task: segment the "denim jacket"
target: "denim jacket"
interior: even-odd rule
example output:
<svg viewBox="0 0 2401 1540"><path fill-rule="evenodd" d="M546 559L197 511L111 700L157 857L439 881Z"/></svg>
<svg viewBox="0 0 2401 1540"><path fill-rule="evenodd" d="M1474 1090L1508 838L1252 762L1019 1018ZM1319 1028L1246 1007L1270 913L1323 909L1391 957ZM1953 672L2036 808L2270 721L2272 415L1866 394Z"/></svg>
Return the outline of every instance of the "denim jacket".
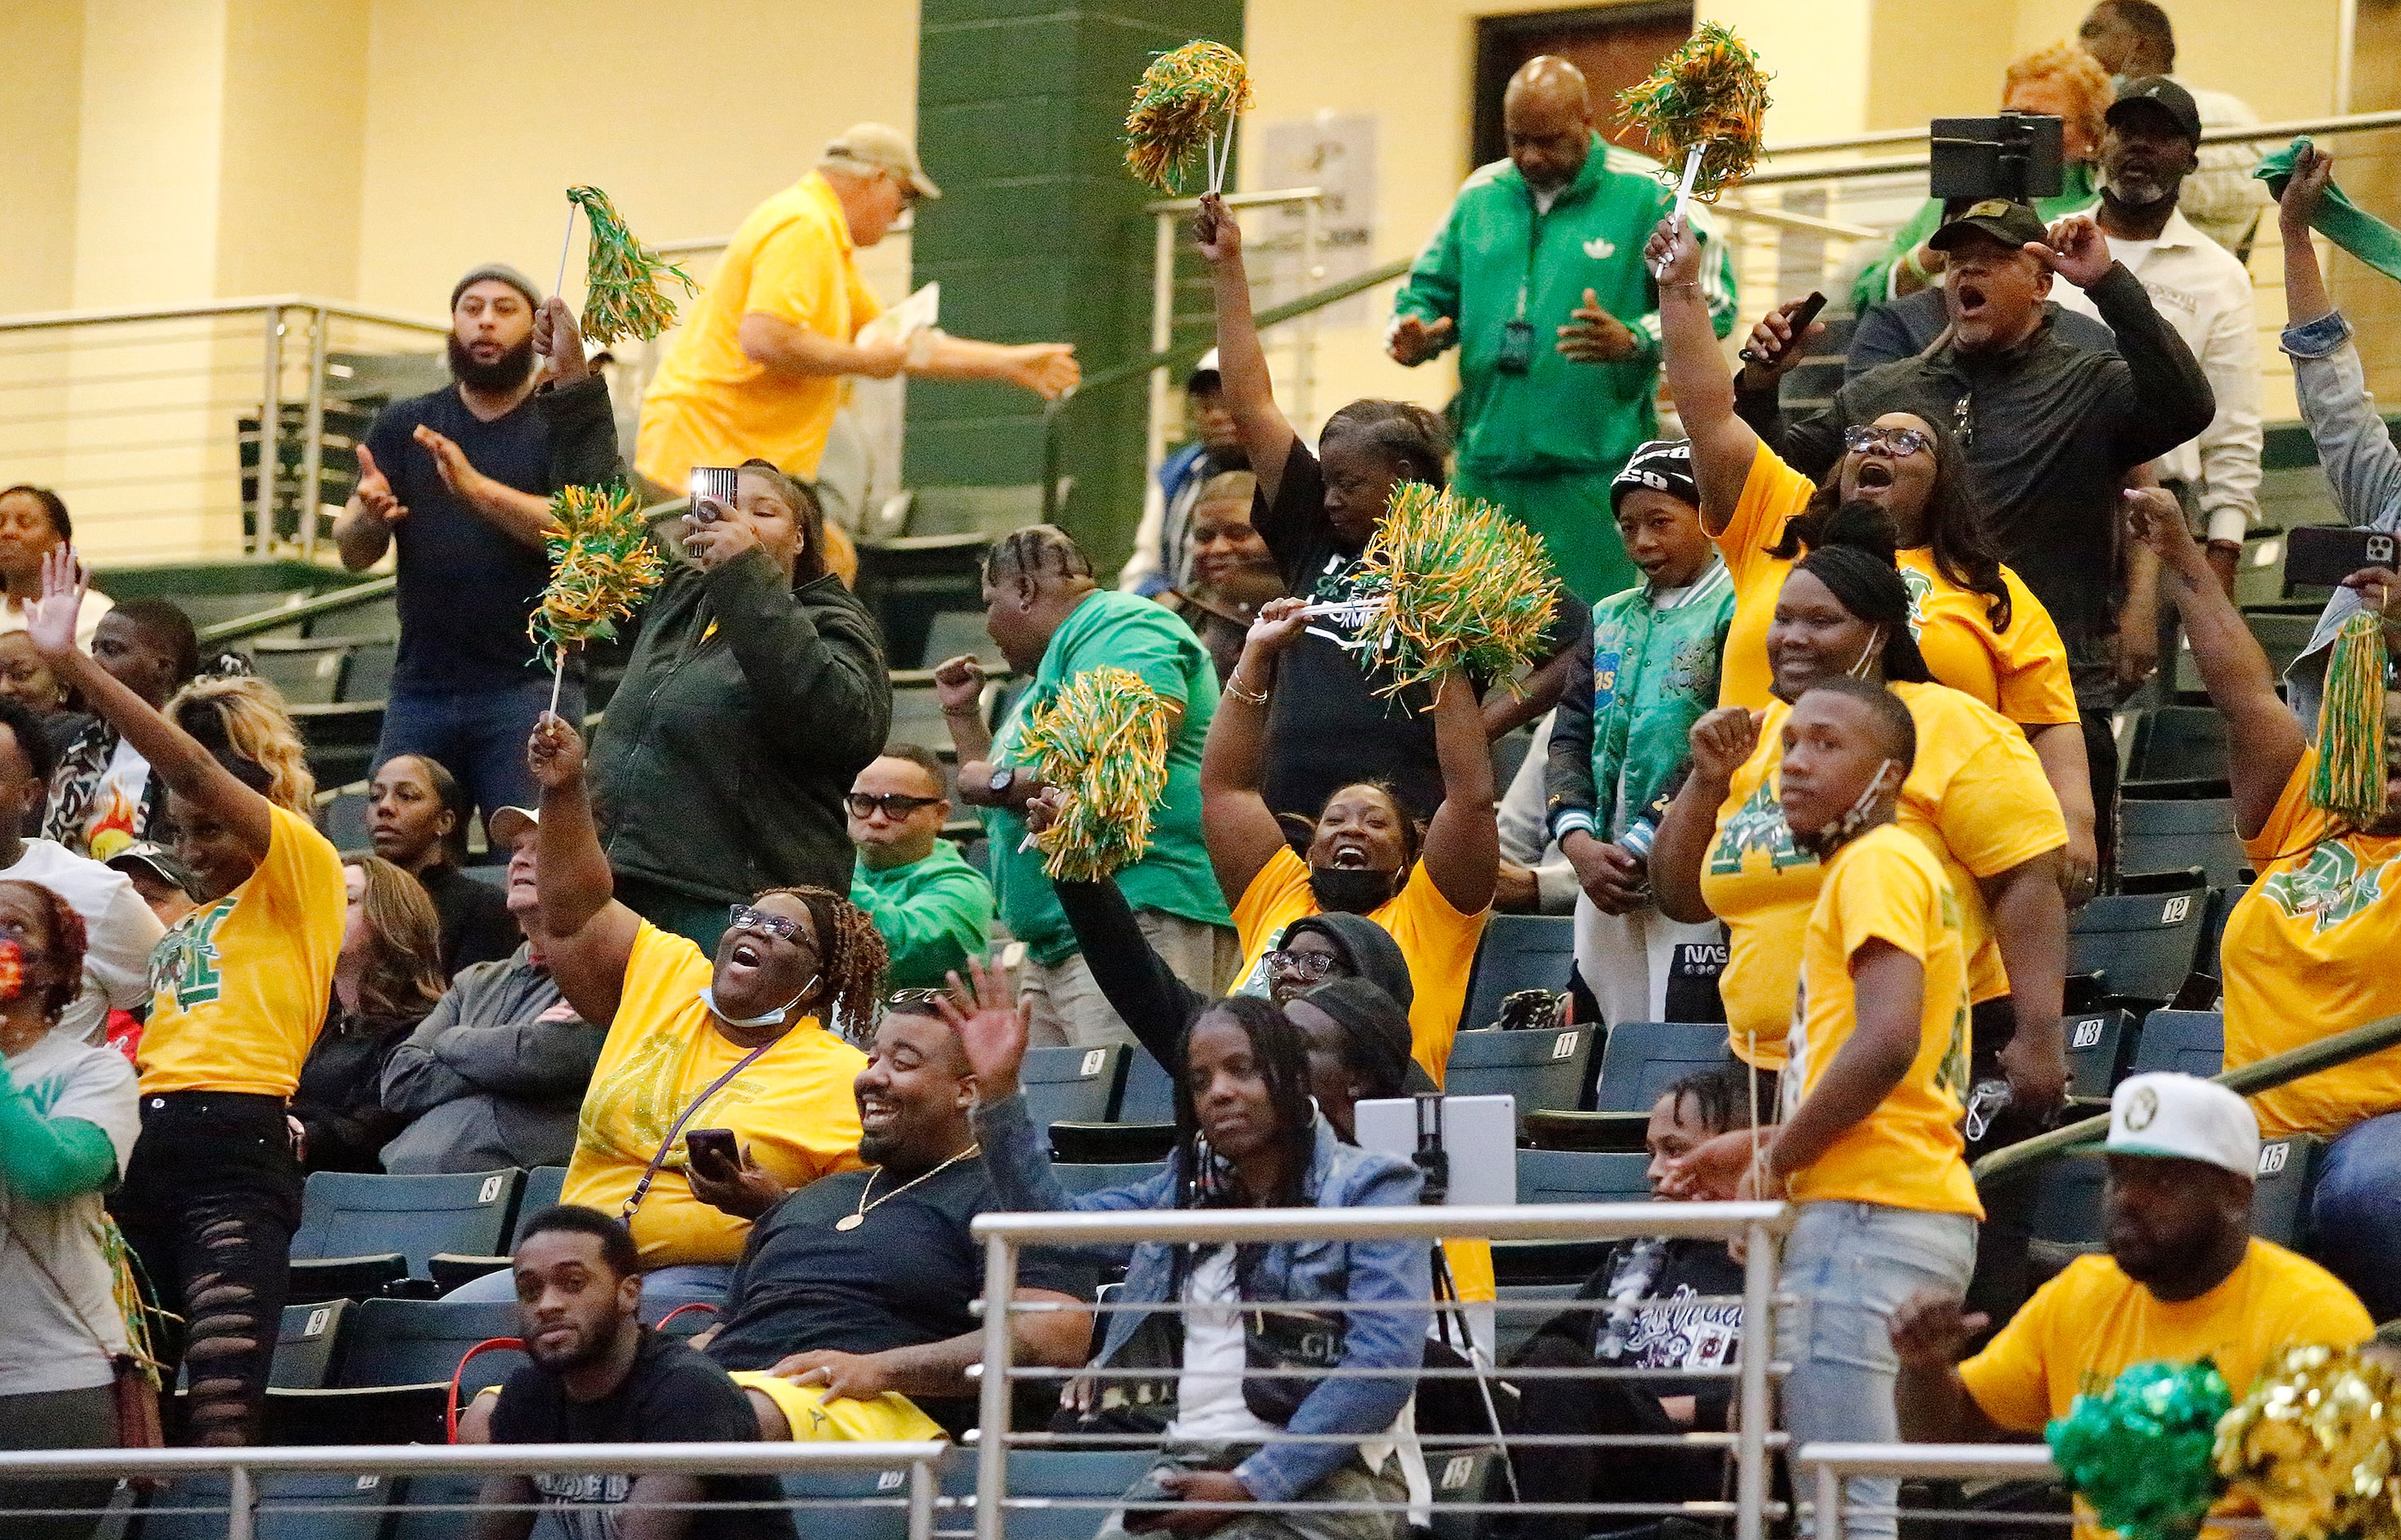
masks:
<svg viewBox="0 0 2401 1540"><path fill-rule="evenodd" d="M2286 326L2279 341L2293 361L2298 402L2345 523L2353 527L2401 534L2401 456L2366 386L2363 365L2345 318L2338 309L2315 320ZM2287 696L2306 726L2314 726L2328 652L2342 623L2362 606L2356 591L2338 587L2330 598L2305 650L2286 670Z"/></svg>
<svg viewBox="0 0 2401 1540"><path fill-rule="evenodd" d="M1431 1291L1430 1241L1367 1243L1306 1242L1271 1244L1246 1286L1245 1298L1263 1302L1343 1301L1402 1306L1348 1313L1342 1368L1392 1368L1391 1378L1338 1378L1320 1381L1287 1424L1290 1433L1374 1437L1388 1431L1410 1397L1423 1359ZM1057 1180L1022 1095L976 1107L973 1123L1002 1207L1014 1211L1075 1210L1117 1212L1172 1209L1179 1174L1175 1166L1142 1183L1082 1195L1072 1194ZM1341 1144L1321 1117L1306 1190L1318 1207L1410 1206L1419 1201L1421 1176L1406 1162ZM1256 1500L1293 1501L1333 1472L1352 1451L1339 1443L1269 1444L1233 1472ZM1120 1304L1168 1303L1174 1248L1160 1243L1131 1246L1084 1248L1098 1258L1129 1262ZM1111 1312L1100 1363L1115 1354L1143 1317L1140 1312Z"/></svg>

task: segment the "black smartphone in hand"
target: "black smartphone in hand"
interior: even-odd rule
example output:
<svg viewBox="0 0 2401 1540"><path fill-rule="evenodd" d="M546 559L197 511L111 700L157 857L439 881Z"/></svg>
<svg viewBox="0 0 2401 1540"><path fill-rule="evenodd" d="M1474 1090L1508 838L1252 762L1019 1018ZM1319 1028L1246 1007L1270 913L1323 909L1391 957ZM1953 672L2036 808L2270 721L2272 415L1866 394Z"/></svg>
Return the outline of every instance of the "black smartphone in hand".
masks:
<svg viewBox="0 0 2401 1540"><path fill-rule="evenodd" d="M1789 317L1791 332L1790 342L1771 355L1763 357L1757 351L1748 346L1740 350L1737 356L1741 361L1771 366L1782 361L1785 350L1805 343L1807 330L1829 301L1823 293L1813 291Z"/></svg>
<svg viewBox="0 0 2401 1540"><path fill-rule="evenodd" d="M2287 585L2335 587L2353 572L2368 567L2395 568L2401 545L2394 535L2380 530L2326 526L2305 526L2289 530L2284 574Z"/></svg>
<svg viewBox="0 0 2401 1540"><path fill-rule="evenodd" d="M689 1162L693 1165L707 1163L713 1172L738 1172L742 1165L737 1141L733 1130L721 1128L706 1128L688 1131L685 1136Z"/></svg>

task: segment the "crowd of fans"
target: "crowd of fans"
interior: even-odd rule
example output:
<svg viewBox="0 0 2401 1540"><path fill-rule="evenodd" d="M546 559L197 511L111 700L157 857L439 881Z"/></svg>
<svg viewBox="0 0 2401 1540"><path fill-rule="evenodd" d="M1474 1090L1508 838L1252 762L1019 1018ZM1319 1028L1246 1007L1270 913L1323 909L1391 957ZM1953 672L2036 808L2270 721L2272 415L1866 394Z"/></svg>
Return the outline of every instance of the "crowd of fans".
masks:
<svg viewBox="0 0 2401 1540"><path fill-rule="evenodd" d="M981 569L989 638L1020 685L998 718L975 657L934 671L949 744L891 742L890 658L813 480L844 374L999 379L1051 395L1077 378L1064 348L880 337L852 256L935 186L899 134L864 124L748 220L652 391L637 461L655 480L738 463L734 490L655 526L668 566L588 754L573 665L554 710L525 637L549 493L620 467L612 414L566 306L507 267L477 268L452 291L451 385L383 412L336 538L352 568L398 549L400 648L371 788L371 849L334 848L289 710L163 599L110 604L77 563L66 503L37 487L0 497L0 1448L114 1445L128 1338L103 1209L153 1299L158 1359L183 1377L172 1437L219 1446L256 1439L306 1173L567 1167L561 1204L523 1224L514 1261L451 1296L517 1302L529 1364L471 1402L460 1436L505 1442L962 1437L975 1423L981 1211L1414 1204L1421 1170L1358 1145L1356 1104L1442 1086L1491 913L1573 905L1576 1000L1600 1023L1722 1019L1733 1059L1667 1089L1649 1113L1650 1180L1663 1199L1779 1195L1797 1204L1772 1338L1792 1442L2023 1435L2127 1363L2208 1353L2233 1377L2293 1337L2347 1345L2401 1309L2401 1049L2244 1099L2188 1076L2133 1076L2112 1097L2105 1240L2001 1323L1967 1309L1986 1208L1967 1164L1969 1089L1988 1082L2032 1124L2062 1103L2067 921L2113 874L2114 711L2147 687L2173 624L2227 722L2235 824L2259 876L2227 919L2221 977L2230 1068L2401 1011L2401 690L2384 693L2385 814L2361 824L2313 799L2319 677L2340 623L2365 611L2401 643L2391 572L2354 573L2282 689L2229 595L2261 452L2246 258L2261 194L2201 132L2248 109L2175 81L2165 15L2141 0L2103 0L2081 35L2010 66L2004 103L2065 119L2069 188L2055 201L1930 204L1859 277L1851 376L1822 410L1785 414L1777 390L1808 341L1778 305L1730 376L1731 261L1635 158L1601 144L1575 66L1538 58L1509 84L1506 159L1475 172L1403 289L1386 346L1405 364L1460 349L1459 429L1410 404L1351 402L1309 444L1275 405L1234 218L1205 198L1193 232L1216 296L1217 347L1187 381L1194 441L1167 461L1117 587L1065 530L1033 525L995 542ZM1154 1521L1146 1502L1336 1504L1306 1517L1184 1512L1179 1532L1370 1540L1429 1500L1424 1431L1677 1435L1728 1426L1726 1368L1745 1349L1738 1264L1713 1242L1628 1240L1517 1354L1525 1383L1463 1409L1421 1368L1489 1361L1433 1303L1495 1297L1481 1243L1308 1243L1028 1254L1012 1324L1021 1362L1072 1371L1054 1428L1156 1437L1160 1452L1109 1533ZM1521 680L1452 672L1388 700L1357 661L1359 557L1406 482L1490 497L1542 535L1562 576L1557 619ZM1022 749L1028 715L1097 667L1131 671L1169 705L1168 772L1146 854L1102 881L1051 881L1032 841L1063 811ZM2277 207L2300 406L2348 523L2401 529L2401 468L2309 239L2331 161L2310 152ZM1174 1088L1173 1153L1134 1185L1071 1193L1019 1088L1028 1046L1116 1044L1153 1059ZM1722 1453L1577 1448L1516 1465L1526 1503L1672 1503L1718 1494ZM536 1505L772 1500L754 1478L496 1478L479 1533L522 1538ZM2248 1233L2261 1134L2326 1140L2308 1259ZM1490 746L1538 717L1542 745L1503 797ZM1860 1533L1893 1533L1890 1483L1854 1479ZM688 1343L640 1324L686 1302L718 1313ZM1584 1534L1584 1518L1536 1510L1502 1527L1529 1538ZM771 1506L727 1520L728 1533L790 1533ZM1686 436L1655 437L1661 372ZM976 820L981 860L946 835L954 810Z"/></svg>

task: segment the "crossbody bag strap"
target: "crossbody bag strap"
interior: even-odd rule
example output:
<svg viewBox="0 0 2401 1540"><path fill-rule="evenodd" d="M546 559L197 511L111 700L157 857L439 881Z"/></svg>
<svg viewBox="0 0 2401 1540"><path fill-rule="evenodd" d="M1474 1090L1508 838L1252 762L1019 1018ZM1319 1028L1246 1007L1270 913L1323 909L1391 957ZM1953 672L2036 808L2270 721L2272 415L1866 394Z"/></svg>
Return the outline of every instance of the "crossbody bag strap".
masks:
<svg viewBox="0 0 2401 1540"><path fill-rule="evenodd" d="M753 1049L698 1094L675 1120L636 1186L621 1208L618 1217L621 1222L628 1222L644 1200L664 1162L674 1147L678 1135L708 1101L775 1045L772 1041Z"/></svg>

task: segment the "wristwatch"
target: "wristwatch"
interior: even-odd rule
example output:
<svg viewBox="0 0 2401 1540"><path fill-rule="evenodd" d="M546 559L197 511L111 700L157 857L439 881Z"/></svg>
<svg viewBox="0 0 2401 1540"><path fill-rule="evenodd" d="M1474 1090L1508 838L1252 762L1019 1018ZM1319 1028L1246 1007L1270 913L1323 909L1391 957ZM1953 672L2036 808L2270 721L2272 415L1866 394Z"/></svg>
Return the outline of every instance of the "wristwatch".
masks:
<svg viewBox="0 0 2401 1540"><path fill-rule="evenodd" d="M1014 768L1009 766L995 767L991 773L988 781L988 791L995 793L1005 791L1011 784L1014 778Z"/></svg>

